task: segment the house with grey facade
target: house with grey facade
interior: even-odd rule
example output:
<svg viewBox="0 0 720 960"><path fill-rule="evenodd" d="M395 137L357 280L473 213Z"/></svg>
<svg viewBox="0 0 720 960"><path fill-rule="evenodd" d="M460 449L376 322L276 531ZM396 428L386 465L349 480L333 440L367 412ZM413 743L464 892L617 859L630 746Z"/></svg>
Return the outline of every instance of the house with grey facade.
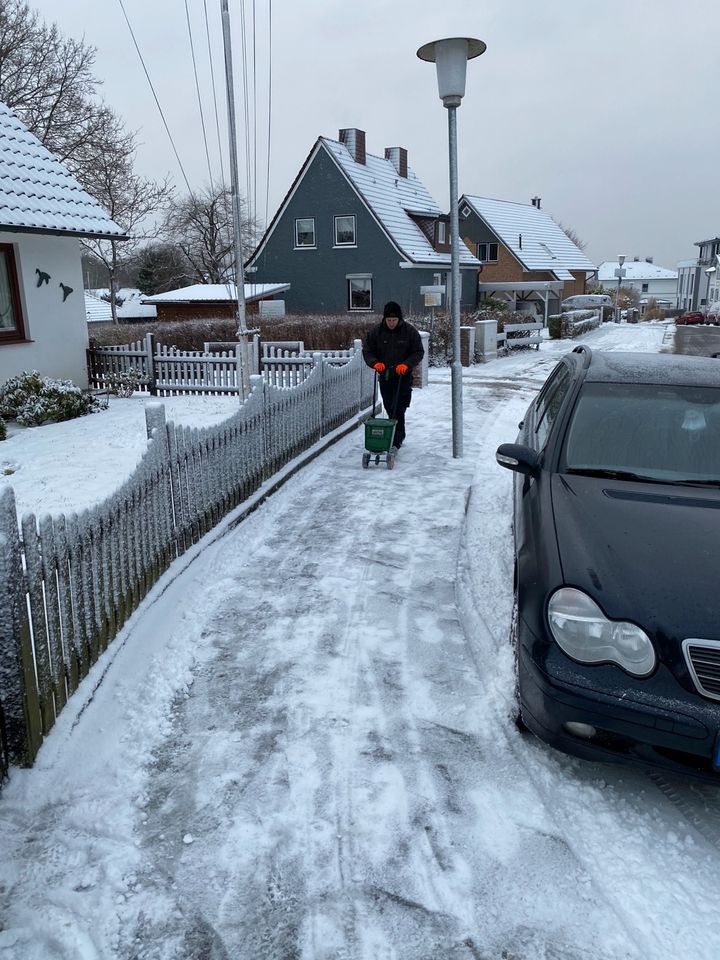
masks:
<svg viewBox="0 0 720 960"><path fill-rule="evenodd" d="M338 141L319 137L246 266L254 283L289 283L285 297L287 313L302 314L378 313L388 299L398 301L408 314L422 312L425 302L424 286L445 287L440 306L449 304L451 259L449 215L444 214L408 164L407 151L401 147L386 147L383 157L367 153L364 131L352 128L341 130ZM461 244L461 309L475 308L478 260Z"/></svg>
<svg viewBox="0 0 720 960"><path fill-rule="evenodd" d="M694 243L699 249L698 257L678 262L678 308L685 311L705 311L709 304L720 299L720 237L715 237Z"/></svg>

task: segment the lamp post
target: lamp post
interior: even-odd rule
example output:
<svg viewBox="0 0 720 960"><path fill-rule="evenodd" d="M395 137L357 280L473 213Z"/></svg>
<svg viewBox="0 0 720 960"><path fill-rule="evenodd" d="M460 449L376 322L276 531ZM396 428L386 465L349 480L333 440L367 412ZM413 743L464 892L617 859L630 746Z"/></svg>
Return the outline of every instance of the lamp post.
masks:
<svg viewBox="0 0 720 960"><path fill-rule="evenodd" d="M465 93L465 86L467 61L485 53L486 44L480 40L469 38L448 38L427 43L417 50L417 56L422 60L436 63L439 96L448 112L451 260L451 313L453 341L453 357L451 369L453 458L461 458L463 454L462 421L462 368L460 354L460 291L458 193L457 147L457 120L456 111Z"/></svg>
<svg viewBox="0 0 720 960"><path fill-rule="evenodd" d="M616 293L615 318L615 322L620 322L620 315L619 300L621 283L625 273L623 267L626 257L625 255L618 255L618 268L614 271L618 279L618 284Z"/></svg>

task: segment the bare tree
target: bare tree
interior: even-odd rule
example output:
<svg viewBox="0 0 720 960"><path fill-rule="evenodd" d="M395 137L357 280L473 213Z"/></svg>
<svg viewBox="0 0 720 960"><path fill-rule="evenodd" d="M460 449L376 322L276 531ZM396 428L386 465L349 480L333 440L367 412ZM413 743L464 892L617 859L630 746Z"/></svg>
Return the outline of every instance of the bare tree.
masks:
<svg viewBox="0 0 720 960"><path fill-rule="evenodd" d="M92 149L106 124L107 107L97 97L98 82L92 73L96 51L81 41L65 38L55 24L47 26L25 0L0 0L0 99L17 114L35 136L83 183L88 151Z"/></svg>
<svg viewBox="0 0 720 960"><path fill-rule="evenodd" d="M562 222L558 222L558 225L565 234L579 249L584 251L586 247L586 243L582 240L573 228L565 226Z"/></svg>
<svg viewBox="0 0 720 960"><path fill-rule="evenodd" d="M136 148L134 135L124 132L118 118L108 110L103 134L95 145L93 170L88 172L87 189L126 232L128 239L124 241L92 239L88 238L81 241L84 248L105 266L108 274L113 320L117 324L116 301L116 276L121 263L127 260L142 242L157 236L159 228L158 222L172 198L173 190L167 179L160 182L137 176L133 169Z"/></svg>
<svg viewBox="0 0 720 960"><path fill-rule="evenodd" d="M180 248L187 261L187 271L190 278L202 283L224 283L235 280L232 201L232 191L226 186L205 186L201 191L178 199L170 205L163 227L163 233L167 240ZM244 216L240 216L244 251L251 251L257 243L258 225Z"/></svg>

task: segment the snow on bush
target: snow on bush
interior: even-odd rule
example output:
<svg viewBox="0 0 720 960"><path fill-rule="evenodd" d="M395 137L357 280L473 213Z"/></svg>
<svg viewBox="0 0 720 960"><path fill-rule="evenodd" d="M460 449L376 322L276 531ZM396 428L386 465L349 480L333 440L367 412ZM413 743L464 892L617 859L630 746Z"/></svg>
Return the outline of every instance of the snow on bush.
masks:
<svg viewBox="0 0 720 960"><path fill-rule="evenodd" d="M23 426L35 426L45 423L71 419L107 408L107 399L101 399L84 392L70 381L43 377L36 371L23 373L5 382L0 388L0 417L15 420Z"/></svg>
<svg viewBox="0 0 720 960"><path fill-rule="evenodd" d="M5 440L7 435L6 426L5 421L0 416L0 441Z"/></svg>
<svg viewBox="0 0 720 960"><path fill-rule="evenodd" d="M110 394L115 395L121 398L129 398L143 384L147 383L147 378L134 368L130 368L126 371L104 375L103 383Z"/></svg>

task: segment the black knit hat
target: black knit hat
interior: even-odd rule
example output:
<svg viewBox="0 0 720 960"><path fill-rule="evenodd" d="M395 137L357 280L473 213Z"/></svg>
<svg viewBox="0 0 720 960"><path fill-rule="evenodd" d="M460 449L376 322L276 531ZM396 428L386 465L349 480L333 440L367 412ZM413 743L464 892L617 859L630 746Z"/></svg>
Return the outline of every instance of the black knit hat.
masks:
<svg viewBox="0 0 720 960"><path fill-rule="evenodd" d="M383 311L383 319L390 317L396 317L402 321L403 319L402 309L398 303L394 301L390 301L385 304Z"/></svg>

